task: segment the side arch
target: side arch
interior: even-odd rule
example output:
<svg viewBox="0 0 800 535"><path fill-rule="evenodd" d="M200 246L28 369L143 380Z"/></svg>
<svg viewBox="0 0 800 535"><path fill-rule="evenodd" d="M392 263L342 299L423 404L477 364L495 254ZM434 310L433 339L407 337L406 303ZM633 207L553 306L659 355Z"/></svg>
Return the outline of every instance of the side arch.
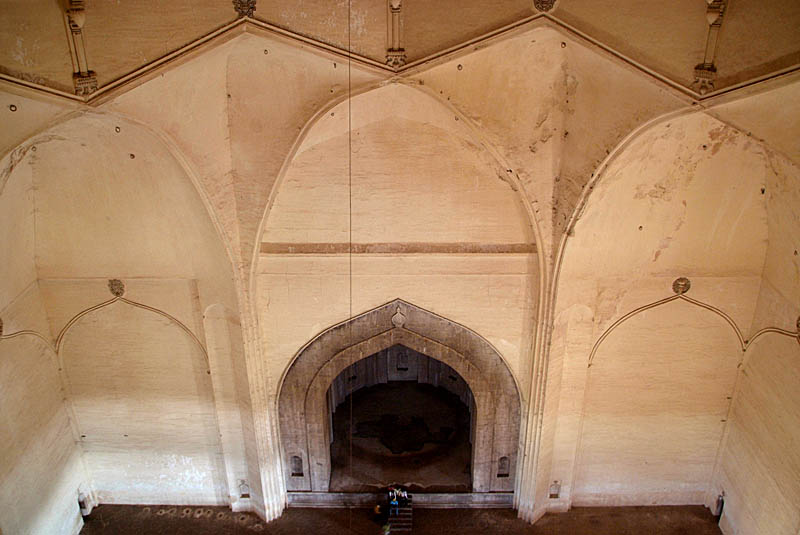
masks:
<svg viewBox="0 0 800 535"><path fill-rule="evenodd" d="M116 299L104 306L94 308L75 320L61 338L58 353L66 391L80 436L78 440L91 475L99 501L103 503L154 503L229 504L230 499L208 358L205 349L191 332L173 318L123 299ZM169 482L162 479L165 473L171 474Z"/></svg>
<svg viewBox="0 0 800 535"><path fill-rule="evenodd" d="M279 387L278 397L284 477L289 491L327 491L330 480L330 453L327 440L326 391L337 375L349 365L390 346L400 344L447 364L462 376L472 391L476 403L475 436L473 447L472 476L473 492L511 491L516 487L511 477L497 477L499 459L506 458L508 473L515 473L520 439L521 403L520 393L514 378L501 356L486 340L467 328L399 299L395 300L330 328L318 335L300 350L287 370ZM293 457L300 457L303 467L302 476L291 474L297 460Z"/></svg>

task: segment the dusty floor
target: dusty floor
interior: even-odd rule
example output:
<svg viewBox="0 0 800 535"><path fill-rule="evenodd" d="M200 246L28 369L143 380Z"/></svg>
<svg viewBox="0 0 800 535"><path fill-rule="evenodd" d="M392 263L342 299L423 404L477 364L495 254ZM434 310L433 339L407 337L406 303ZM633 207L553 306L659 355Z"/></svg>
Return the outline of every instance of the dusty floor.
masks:
<svg viewBox="0 0 800 535"><path fill-rule="evenodd" d="M576 508L567 513L544 516L534 527L518 519L515 511L506 509L482 510L415 509L413 534L458 535L485 535L489 534L530 535L717 535L721 533L713 517L702 506L664 507ZM182 535L241 534L257 533L277 535L302 534L357 534L372 535L381 532L369 509L288 509L281 518L267 524L250 514L234 513L223 507L125 506L102 505L96 508L86 522L82 535L128 535L159 534Z"/></svg>
<svg viewBox="0 0 800 535"><path fill-rule="evenodd" d="M470 492L470 468L471 446L469 442L470 417L468 409L456 396L444 389L425 384L397 381L361 389L346 398L334 413L334 441L331 448L332 465L330 490L345 492L370 492L385 488L392 484L399 484L413 492ZM352 418L350 413L352 397Z"/></svg>

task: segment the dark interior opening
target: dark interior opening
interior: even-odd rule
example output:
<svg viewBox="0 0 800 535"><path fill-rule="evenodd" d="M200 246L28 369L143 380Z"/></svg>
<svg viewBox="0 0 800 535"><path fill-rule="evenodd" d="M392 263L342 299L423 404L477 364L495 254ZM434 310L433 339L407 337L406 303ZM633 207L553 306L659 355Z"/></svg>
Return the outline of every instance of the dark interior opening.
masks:
<svg viewBox="0 0 800 535"><path fill-rule="evenodd" d="M332 384L328 392L331 432L331 473L330 492L369 492L399 483L414 492L469 492L471 488L472 420L474 401L468 385L453 369L420 353L398 345L361 360L343 371Z"/></svg>

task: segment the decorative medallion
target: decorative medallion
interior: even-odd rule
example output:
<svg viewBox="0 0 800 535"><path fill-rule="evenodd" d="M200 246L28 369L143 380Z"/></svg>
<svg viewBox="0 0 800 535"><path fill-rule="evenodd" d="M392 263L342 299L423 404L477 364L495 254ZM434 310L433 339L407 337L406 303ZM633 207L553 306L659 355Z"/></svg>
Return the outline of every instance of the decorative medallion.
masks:
<svg viewBox="0 0 800 535"><path fill-rule="evenodd" d="M534 6L538 11L545 12L552 10L557 0L534 0Z"/></svg>
<svg viewBox="0 0 800 535"><path fill-rule="evenodd" d="M116 297L122 297L125 292L125 285L121 280L117 279L108 279L108 287L111 293Z"/></svg>
<svg viewBox="0 0 800 535"><path fill-rule="evenodd" d="M685 277L680 277L673 282L672 288L675 293L679 295L684 294L690 289L691 283L689 279Z"/></svg>
<svg viewBox="0 0 800 535"><path fill-rule="evenodd" d="M399 305L396 309L396 313L391 317L391 321L394 326L399 328L403 326L407 318L402 314Z"/></svg>
<svg viewBox="0 0 800 535"><path fill-rule="evenodd" d="M256 8L256 0L232 0L232 3L238 15L238 18L248 17L252 17L254 12Z"/></svg>

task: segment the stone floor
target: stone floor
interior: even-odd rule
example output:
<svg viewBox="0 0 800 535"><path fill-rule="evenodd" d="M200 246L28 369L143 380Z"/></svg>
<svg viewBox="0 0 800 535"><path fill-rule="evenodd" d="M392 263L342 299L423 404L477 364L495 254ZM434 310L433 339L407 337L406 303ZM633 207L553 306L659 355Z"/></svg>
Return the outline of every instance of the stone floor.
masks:
<svg viewBox="0 0 800 535"><path fill-rule="evenodd" d="M425 384L397 381L361 389L346 398L334 413L334 441L331 448L332 465L330 490L336 492L371 492L383 489L392 484L400 484L412 492L469 492L471 488L469 428L470 424L468 408L453 394L444 389Z"/></svg>
<svg viewBox="0 0 800 535"><path fill-rule="evenodd" d="M413 534L422 535L485 535L489 534L532 535L717 535L721 533L714 518L701 506L663 507L575 508L568 513L548 515L532 526L516 518L516 512L509 509L462 510L446 509L415 509ZM176 535L247 534L254 533L276 535L344 534L373 535L380 533L380 524L368 509L289 509L278 519L270 523L265 523L252 514L234 513L223 507L132 506L103 505L96 508L86 520L81 535L135 535L165 534Z"/></svg>

